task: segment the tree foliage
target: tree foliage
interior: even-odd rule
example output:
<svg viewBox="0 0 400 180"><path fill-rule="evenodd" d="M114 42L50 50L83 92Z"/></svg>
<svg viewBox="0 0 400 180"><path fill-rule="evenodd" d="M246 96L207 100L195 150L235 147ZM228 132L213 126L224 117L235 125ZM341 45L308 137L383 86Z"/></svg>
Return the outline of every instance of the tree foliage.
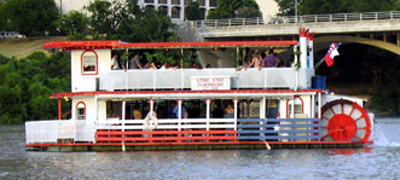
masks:
<svg viewBox="0 0 400 180"><path fill-rule="evenodd" d="M171 21L170 18L161 12L155 11L146 11L138 7L135 0L127 0L122 2L118 1L96 0L90 3L86 8L91 14L89 18L90 24L92 28L92 34L95 39L120 39L124 41L135 42L140 42L169 41L173 40L177 37L174 32L175 26Z"/></svg>
<svg viewBox="0 0 400 180"><path fill-rule="evenodd" d="M6 25L2 28L8 30L17 31L24 34L28 36L43 35L54 31L54 27L53 23L59 18L59 11L56 5L54 0L13 0L9 1L5 1L0 10L3 12L0 12L1 16L0 21L6 22Z"/></svg>
<svg viewBox="0 0 400 180"><path fill-rule="evenodd" d="M66 14L64 14L57 20L56 25L59 32L63 35L68 35L70 40L79 40L84 39L84 38L87 33L86 30L87 32L88 19L86 15L78 11L71 11Z"/></svg>
<svg viewBox="0 0 400 180"><path fill-rule="evenodd" d="M49 97L52 93L61 92L66 92L70 91L70 75L69 56L64 56L57 54L47 58L43 53L35 53L26 58L22 59L11 58L10 59L0 55L0 85L0 115L0 124L12 124L21 123L27 120L46 119L55 119L57 116L57 101L50 99ZM64 102L63 109L69 109L69 104L65 103Z"/></svg>
<svg viewBox="0 0 400 180"><path fill-rule="evenodd" d="M214 19L229 18L242 17L250 14L252 18L253 17L257 17L261 15L261 12L259 11L259 7L256 1L254 0L218 0L217 4L217 8L209 12L207 19ZM251 12L245 12L246 8L250 10L255 12L249 13Z"/></svg>
<svg viewBox="0 0 400 180"><path fill-rule="evenodd" d="M197 1L193 1L189 3L185 8L185 17L186 15L185 19L190 20L198 20L202 19L202 12L200 8L199 3Z"/></svg>

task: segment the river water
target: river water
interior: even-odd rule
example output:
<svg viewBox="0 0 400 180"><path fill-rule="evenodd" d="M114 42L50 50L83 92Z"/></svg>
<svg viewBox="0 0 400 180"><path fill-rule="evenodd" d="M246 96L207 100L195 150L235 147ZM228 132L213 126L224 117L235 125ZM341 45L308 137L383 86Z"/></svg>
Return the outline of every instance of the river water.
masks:
<svg viewBox="0 0 400 180"><path fill-rule="evenodd" d="M24 144L24 126L0 126L0 179L139 179L251 179L336 179L334 180L360 179L364 180L375 179L393 180L400 179L400 118L377 118L375 144L366 148L356 149L324 149L302 150L237 150L215 151L170 151L148 152L60 152L35 152L25 151Z"/></svg>

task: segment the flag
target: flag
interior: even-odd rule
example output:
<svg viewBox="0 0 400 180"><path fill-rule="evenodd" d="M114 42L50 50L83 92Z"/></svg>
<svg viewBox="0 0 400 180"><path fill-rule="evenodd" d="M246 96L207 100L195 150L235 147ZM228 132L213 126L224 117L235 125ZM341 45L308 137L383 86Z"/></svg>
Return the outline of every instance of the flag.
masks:
<svg viewBox="0 0 400 180"><path fill-rule="evenodd" d="M325 58L325 61L328 67L332 66L334 62L334 57L339 56L339 54L338 49L341 43L332 43L330 46L330 47L327 53L324 58Z"/></svg>

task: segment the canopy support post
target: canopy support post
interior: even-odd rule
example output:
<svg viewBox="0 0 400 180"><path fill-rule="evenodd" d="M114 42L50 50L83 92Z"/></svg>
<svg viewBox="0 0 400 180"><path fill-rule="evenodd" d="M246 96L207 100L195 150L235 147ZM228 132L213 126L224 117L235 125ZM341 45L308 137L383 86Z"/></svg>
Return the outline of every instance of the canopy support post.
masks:
<svg viewBox="0 0 400 180"><path fill-rule="evenodd" d="M60 98L58 98L58 119L61 120L62 120L62 99Z"/></svg>

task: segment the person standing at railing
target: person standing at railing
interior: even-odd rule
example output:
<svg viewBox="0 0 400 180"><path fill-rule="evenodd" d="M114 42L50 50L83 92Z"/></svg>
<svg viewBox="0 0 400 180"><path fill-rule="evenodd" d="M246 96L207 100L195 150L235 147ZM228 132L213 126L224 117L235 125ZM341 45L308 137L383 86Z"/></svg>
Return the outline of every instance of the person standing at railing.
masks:
<svg viewBox="0 0 400 180"><path fill-rule="evenodd" d="M133 115L134 119L142 119L143 118L142 113L140 110L140 108L138 104L136 104L133 109L135 109L133 111Z"/></svg>
<svg viewBox="0 0 400 180"><path fill-rule="evenodd" d="M249 64L247 68L254 67L254 68L258 68L260 71L261 69L264 65L264 63L262 59L260 54L258 53L254 53L253 56L251 63Z"/></svg>
<svg viewBox="0 0 400 180"><path fill-rule="evenodd" d="M136 52L130 60L129 63L129 68L132 69L142 69L142 66L139 60L139 54L137 53Z"/></svg>
<svg viewBox="0 0 400 180"><path fill-rule="evenodd" d="M114 54L113 58L111 60L111 69L114 70L119 70L120 69L118 61L119 57L118 54Z"/></svg>
<svg viewBox="0 0 400 180"><path fill-rule="evenodd" d="M232 104L230 102L227 107L224 109L225 113L224 118L234 118L234 109Z"/></svg>
<svg viewBox="0 0 400 180"><path fill-rule="evenodd" d="M269 49L267 53L267 57L266 55L263 60L264 64L264 67L277 67L277 61L275 57L273 49Z"/></svg>
<svg viewBox="0 0 400 180"><path fill-rule="evenodd" d="M179 108L178 103L177 103L173 101L172 102L173 108L170 114L171 118L179 118ZM184 117L186 120L187 116L186 109L184 105L182 103L181 110L181 116L182 120Z"/></svg>

